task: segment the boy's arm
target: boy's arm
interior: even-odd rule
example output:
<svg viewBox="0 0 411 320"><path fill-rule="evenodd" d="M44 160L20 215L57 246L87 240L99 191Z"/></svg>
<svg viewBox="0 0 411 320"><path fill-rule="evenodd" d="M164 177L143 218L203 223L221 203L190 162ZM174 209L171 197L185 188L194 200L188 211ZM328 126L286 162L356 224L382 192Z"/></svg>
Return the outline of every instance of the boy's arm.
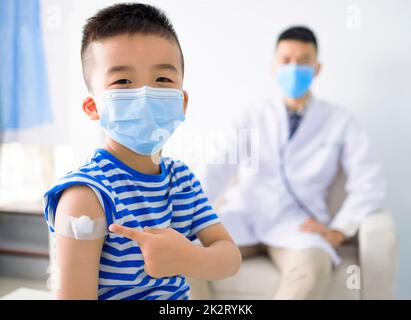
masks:
<svg viewBox="0 0 411 320"><path fill-rule="evenodd" d="M218 223L207 227L197 233L197 236L204 246L195 245L183 235L172 228L150 228L146 227L142 230L126 227L115 224L110 225L110 231L133 240L140 246L144 259L144 266L146 273L155 278L168 277L180 274L194 278L200 278L208 280L220 280L233 275L238 272L241 262L241 255L239 250L221 223Z"/></svg>
<svg viewBox="0 0 411 320"><path fill-rule="evenodd" d="M98 299L98 282L99 264L104 238L104 237L93 240L80 240L60 235L59 232L62 227L62 215L66 215L74 217L79 217L84 215L88 216L92 219L96 219L105 217L104 212L95 194L89 187L83 186L73 186L64 191L59 201L56 212L55 225L56 237L55 235L56 253L56 273L55 277L56 281L54 291L57 299Z"/></svg>
<svg viewBox="0 0 411 320"><path fill-rule="evenodd" d="M222 223L217 223L203 229L198 232L197 235L203 246L193 245L188 255L189 258L186 270L184 275L194 278L198 278L215 281L223 279L232 276L238 272L242 260L240 251L225 228Z"/></svg>

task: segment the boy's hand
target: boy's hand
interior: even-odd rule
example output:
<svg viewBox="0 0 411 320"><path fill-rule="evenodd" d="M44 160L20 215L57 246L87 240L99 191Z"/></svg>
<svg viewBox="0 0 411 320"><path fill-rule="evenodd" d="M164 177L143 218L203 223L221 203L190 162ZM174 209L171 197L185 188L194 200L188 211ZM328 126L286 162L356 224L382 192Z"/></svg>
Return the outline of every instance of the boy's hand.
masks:
<svg viewBox="0 0 411 320"><path fill-rule="evenodd" d="M321 235L333 246L336 247L340 246L346 239L345 235L339 231L331 229L329 229L326 225L322 224L315 220L311 218L308 218L300 227L302 231L319 233Z"/></svg>
<svg viewBox="0 0 411 320"><path fill-rule="evenodd" d="M182 274L185 266L189 250L192 244L187 238L177 231L171 228L152 228L144 227L143 231L114 224L109 226L109 230L119 235L135 241L139 246L142 252L144 260L144 269L147 274L155 278L167 277Z"/></svg>

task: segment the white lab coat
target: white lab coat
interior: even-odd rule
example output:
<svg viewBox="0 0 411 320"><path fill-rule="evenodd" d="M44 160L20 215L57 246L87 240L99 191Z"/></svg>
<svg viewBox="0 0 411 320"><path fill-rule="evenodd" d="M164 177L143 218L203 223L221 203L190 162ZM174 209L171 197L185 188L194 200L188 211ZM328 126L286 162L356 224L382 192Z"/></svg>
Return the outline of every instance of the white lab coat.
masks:
<svg viewBox="0 0 411 320"><path fill-rule="evenodd" d="M290 194L281 175L280 166L283 162L288 180L299 199L314 213L317 220L339 230L349 237L355 235L361 222L365 216L383 207L386 193L384 180L380 166L371 155L368 136L344 109L311 97L306 106L304 117L292 139L288 139L289 130L286 108L281 97L277 96L258 106L253 106L238 124L236 128L254 130L260 143L253 151L258 154L259 169L250 170L248 165L213 164L205 166L198 172L204 188L209 197L213 201L224 195L224 202L218 211L222 221L238 245L250 245L262 243L272 246L294 249L321 248L329 254L336 265L340 262L339 256L332 246L318 234L299 231L300 225L308 218L307 214ZM338 213L332 219L326 205L327 191L341 166L348 180L345 187L348 195ZM234 176L237 183L229 185ZM283 149L283 160L281 155Z"/></svg>

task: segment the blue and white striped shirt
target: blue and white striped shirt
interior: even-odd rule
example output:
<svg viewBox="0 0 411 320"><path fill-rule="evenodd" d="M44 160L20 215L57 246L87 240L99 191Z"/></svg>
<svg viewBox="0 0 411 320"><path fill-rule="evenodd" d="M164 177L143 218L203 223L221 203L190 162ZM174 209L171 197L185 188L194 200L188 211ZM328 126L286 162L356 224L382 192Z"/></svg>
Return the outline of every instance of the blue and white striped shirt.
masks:
<svg viewBox="0 0 411 320"><path fill-rule="evenodd" d="M200 183L188 167L182 162L165 157L161 158L161 173L156 175L146 174L141 173L129 167L105 150L97 149L87 164L59 179L56 183L44 196L45 212L45 218L49 226L50 231L54 233L54 221L57 204L63 190L73 185L85 185L90 187L96 194L105 212L108 225L114 223L128 227L141 229L146 226L163 228L170 227L178 231L192 241L196 239L196 232L220 221L202 190ZM180 275L170 277L154 278L145 273L143 257L139 247L136 242L109 232L105 239L100 260L99 273L99 300L114 299L189 299L189 286L184 276Z"/></svg>

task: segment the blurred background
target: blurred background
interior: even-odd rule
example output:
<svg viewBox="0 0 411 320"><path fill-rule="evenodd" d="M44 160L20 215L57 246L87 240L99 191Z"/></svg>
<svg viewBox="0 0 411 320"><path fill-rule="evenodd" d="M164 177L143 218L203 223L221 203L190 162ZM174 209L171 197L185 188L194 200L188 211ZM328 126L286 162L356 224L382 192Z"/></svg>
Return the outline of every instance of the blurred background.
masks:
<svg viewBox="0 0 411 320"><path fill-rule="evenodd" d="M238 0L166 0L161 1L142 1L160 7L168 14L178 33L185 57L186 68L184 86L190 97L187 121L181 126L165 149L165 154L180 158L195 168L213 149L202 140L204 130L224 130L241 111L270 94L275 85L272 69L273 50L277 36L284 29L295 24L308 26L315 32L319 41L319 54L323 69L312 90L319 97L346 107L367 130L383 163L389 186L388 206L394 215L400 243L395 299L411 299L411 199L410 195L411 164L411 79L411 2L406 0L343 0L332 2L325 0L252 1ZM7 45L20 53L13 57L7 56L4 46L0 48L0 81L2 90L13 88L13 100L1 99L0 170L0 296L19 287L46 288L48 254L47 229L42 217L42 194L55 179L83 162L94 149L102 143L103 135L97 123L91 123L81 111L81 102L88 94L82 79L80 56L81 31L86 19L102 8L123 1L95 0L0 0L0 35ZM6 12L6 2L16 3L13 12ZM13 47L19 38L26 47L20 48Z"/></svg>

